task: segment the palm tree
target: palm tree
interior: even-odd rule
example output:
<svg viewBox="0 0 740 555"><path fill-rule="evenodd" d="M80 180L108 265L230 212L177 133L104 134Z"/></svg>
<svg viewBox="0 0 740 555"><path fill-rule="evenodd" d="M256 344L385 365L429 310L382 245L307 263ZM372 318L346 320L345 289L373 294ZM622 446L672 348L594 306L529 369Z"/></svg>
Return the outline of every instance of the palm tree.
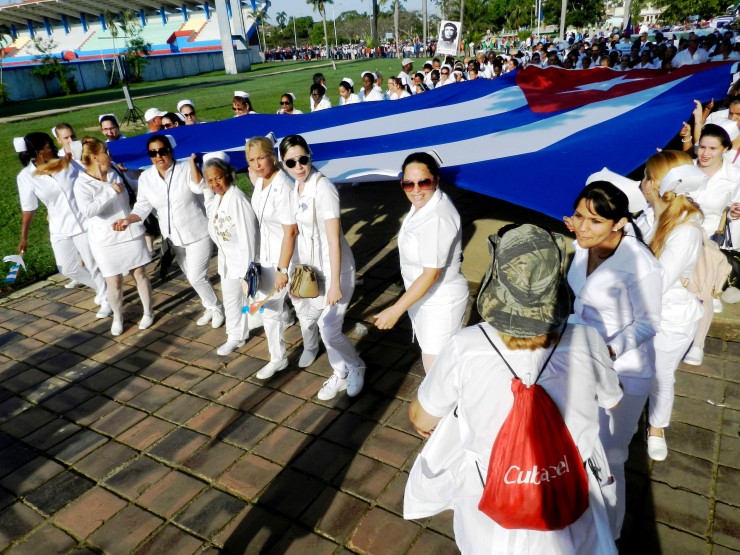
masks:
<svg viewBox="0 0 740 555"><path fill-rule="evenodd" d="M288 17L286 12L282 11L276 14L276 20L280 29L284 29L286 27L287 17Z"/></svg>
<svg viewBox="0 0 740 555"><path fill-rule="evenodd" d="M327 55L331 60L333 69L336 71L336 65L333 57L330 53L328 42L328 34L327 29L325 8L325 4L332 4L334 0L306 0L307 4L312 5L314 10L318 10L322 18L323 25L325 38L325 44Z"/></svg>
<svg viewBox="0 0 740 555"><path fill-rule="evenodd" d="M399 44L399 31L400 9L400 0L394 0L394 30L397 58L403 58L403 54L402 49Z"/></svg>

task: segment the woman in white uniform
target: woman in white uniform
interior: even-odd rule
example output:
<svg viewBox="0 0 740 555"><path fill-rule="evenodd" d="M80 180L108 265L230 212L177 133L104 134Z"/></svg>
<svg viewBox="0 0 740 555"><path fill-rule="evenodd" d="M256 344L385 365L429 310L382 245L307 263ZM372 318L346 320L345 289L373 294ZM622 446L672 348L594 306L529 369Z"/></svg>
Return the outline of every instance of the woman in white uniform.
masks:
<svg viewBox="0 0 740 555"><path fill-rule="evenodd" d="M338 86L339 98L338 105L340 106L358 103L360 102L358 95L354 93L354 82L352 79L344 77Z"/></svg>
<svg viewBox="0 0 740 555"><path fill-rule="evenodd" d="M80 282L96 291L95 301L100 307L97 318L106 318L112 311L106 299L106 284L94 258L88 241L86 221L79 211L73 188L78 166L70 164L67 158L57 159L52 140L47 134L35 132L14 140L14 145L24 169L18 174L17 183L22 213L21 237L18 247L19 254L25 255L27 251L29 230L40 200L47 208L51 244L59 273L71 280Z"/></svg>
<svg viewBox="0 0 740 555"><path fill-rule="evenodd" d="M141 174L138 185L137 200L130 215L113 224L116 231L123 231L132 223L143 221L154 210L159 221L162 237L171 241L177 261L188 281L198 294L205 309L203 316L196 323L200 326L211 323L214 329L220 327L224 321L223 309L207 277L207 271L212 251L212 243L208 233L208 223L203 202L202 177L192 156L189 161L174 162L174 138L155 133L147 141L148 154L154 164Z"/></svg>
<svg viewBox="0 0 740 555"><path fill-rule="evenodd" d="M695 194L695 200L701 209L704 216L703 227L709 237L717 230L723 211L734 202L740 201L740 169L724 158L724 153L731 149L732 143L725 129L715 124L707 124L702 128L695 165L710 178L705 188ZM722 303L720 299L704 298L701 302L710 309L705 310L696 332L693 343L683 361L691 365L702 365L705 340L711 324L714 312L722 312ZM737 215L731 214L735 220Z"/></svg>
<svg viewBox="0 0 740 555"><path fill-rule="evenodd" d="M446 342L461 326L469 294L467 281L461 272L462 248L460 217L448 196L439 189L439 167L434 157L427 153L420 152L409 155L403 163L401 186L411 204L410 211L404 220L398 237L401 271L406 291L395 304L375 316L375 324L380 329L391 329L407 310L412 321L414 332L421 346L424 369L428 372Z"/></svg>
<svg viewBox="0 0 740 555"><path fill-rule="evenodd" d="M293 255L297 230L293 201L293 182L278 166L272 141L266 137L254 137L246 142L247 163L256 177L251 202L258 221L259 233L258 258L261 265L261 278L260 289L255 299L260 302L273 292L271 297L263 306L262 317L271 361L256 373L257 379L267 379L287 367L288 362L283 334L284 327L290 318L286 303L289 265Z"/></svg>
<svg viewBox="0 0 740 555"><path fill-rule="evenodd" d="M629 443L637 428L655 373L655 354L653 341L660 324L662 288L662 268L652 253L637 236L631 217L632 207L625 192L610 182L594 180L579 194L574 204L573 218L563 218L576 235L575 255L568 273L568 281L575 295L574 311L569 323L589 325L597 329L606 343L624 390L624 396L618 407L600 410L600 437L617 484L617 530L621 530L625 507L625 483L624 464L627 460ZM636 184L630 198L639 198L644 206L644 201Z"/></svg>
<svg viewBox="0 0 740 555"><path fill-rule="evenodd" d="M216 350L218 355L225 356L244 345L249 333L247 324L249 315L242 315L242 308L248 303L242 285L250 263L256 260L257 226L254 212L247 197L236 185L236 176L234 168L229 164L229 156L222 152L208 154L204 156L203 171L207 188L204 191L208 220L208 230L213 242L218 246L218 271L220 277L226 323L227 341Z"/></svg>
<svg viewBox="0 0 740 555"><path fill-rule="evenodd" d="M82 162L86 171L79 173L73 187L81 213L87 218L89 243L94 257L107 284L107 297L113 312L112 335L117 336L123 332L123 273L132 272L143 307L143 317L139 324L139 329L147 329L153 324L152 293L150 281L144 267L151 259L144 238L144 227L142 223L133 224L124 232L113 231L113 223L131 213L129 195L120 176L111 167L111 157L105 144L95 138L85 137L82 142Z"/></svg>
<svg viewBox="0 0 740 555"><path fill-rule="evenodd" d="M306 367L313 363L318 352L319 333L326 349L329 362L333 369L333 374L323 385L317 395L320 400L329 400L345 389L350 397L358 396L364 384L365 365L351 342L342 332L342 326L355 286L355 274L354 259L341 227L339 197L336 187L325 177L312 167L310 149L304 138L299 135L289 135L282 140L279 147L280 155L287 172L295 182L293 205L299 233L294 258L295 264L310 264L316 269L319 283L319 296L312 299L292 298L300 322L303 339L303 352L299 361L299 367Z"/></svg>
<svg viewBox="0 0 740 555"><path fill-rule="evenodd" d="M682 152L663 151L650 157L647 161L641 189L649 205L637 221L646 241L664 269L662 306L660 328L655 338L656 372L650 388L648 422L648 455L654 460L664 460L668 453L663 429L669 426L674 397L675 370L690 346L703 310L698 298L684 287L682 281L691 277L702 248L702 212L688 195L693 195L704 186L706 178L701 171L693 166L690 156Z"/></svg>
<svg viewBox="0 0 740 555"><path fill-rule="evenodd" d="M321 83L314 83L310 88L311 101L310 102L311 112L321 111L332 107L330 101L325 97L326 89Z"/></svg>

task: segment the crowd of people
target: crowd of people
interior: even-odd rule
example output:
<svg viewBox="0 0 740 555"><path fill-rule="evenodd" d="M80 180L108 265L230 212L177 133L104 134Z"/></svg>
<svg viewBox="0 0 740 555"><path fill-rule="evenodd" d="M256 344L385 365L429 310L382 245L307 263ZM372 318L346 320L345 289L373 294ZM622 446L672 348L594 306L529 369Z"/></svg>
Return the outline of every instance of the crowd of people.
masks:
<svg viewBox="0 0 740 555"><path fill-rule="evenodd" d="M440 184L440 159L433 153L411 153L400 167L400 187L410 206L397 237L404 294L372 318L379 331L391 329L408 313L426 375L410 408L411 423L428 441L409 475L404 508L406 518L422 518L452 507L456 539L463 553L480 552L480 546L503 552L615 553L625 513L625 462L642 413L648 406L647 454L658 462L668 457L666 430L670 424L677 364L702 364L704 340L714 313L723 307L715 295L698 295L685 287L700 259L706 235L714 233L723 215L740 245L740 169L735 165L740 139L740 96L731 96L720 106L697 104L692 123L679 130L684 151L661 151L647 159L641 183L605 170L591 176L563 221L576 238L574 258L567 269L564 237L530 224L507 226L489 238L493 260L476 302L483 323L462 329L470 289L461 271L462 233L459 214ZM23 168L17 176L22 210L20 254L28 250L28 232L39 201L48 207L51 242L60 273L95 290L100 319L112 316L111 335L123 333L123 276L132 273L143 309L139 329L148 329L157 320L146 266L153 257L152 236L161 235L164 252L176 260L204 308L197 325L225 326L226 338L216 351L224 357L243 346L254 328L263 326L271 359L255 375L265 381L289 366L283 332L298 318L303 342L298 367L312 366L323 344L333 373L316 394L322 400L361 394L367 366L341 328L357 283L353 254L342 229L338 188L314 167L311 147L301 135L287 135L276 145L271 137L247 138L245 153L254 190L250 199L236 184L235 170L226 153L179 153L169 128L200 123L193 101L183 99L172 113L150 108L145 115L149 132L145 148L152 165L139 174L117 167L102 140L87 136L79 142L72 127L60 122L49 135L38 131L13 140ZM589 508L562 530L507 529L478 510L493 445L514 401L507 365L511 363L526 386L539 382L557 405L589 475ZM635 54L661 58L661 68L675 67L677 57L694 64L727 52L723 40L688 38L686 49L677 53L656 37L654 44L639 40L624 55L604 42L547 51L539 44L527 59L520 53L507 60L482 52L466 62L431 60L415 74L412 59L402 59L402 71L382 89L383 75L363 71L358 86L347 76L338 83L338 105L399 99L464 79L491 78L544 58L546 65L589 67L597 59L618 62ZM316 74L310 87L311 111L331 108L324 75ZM123 139L116 116L100 115L100 130L108 142ZM236 90L231 101L235 117L254 113L248 92ZM310 267L316 294L294 288L297 267ZM221 299L208 279L208 265L216 245ZM282 94L277 114L298 115L293 92ZM730 288L723 297L728 303L740 301L740 290Z"/></svg>

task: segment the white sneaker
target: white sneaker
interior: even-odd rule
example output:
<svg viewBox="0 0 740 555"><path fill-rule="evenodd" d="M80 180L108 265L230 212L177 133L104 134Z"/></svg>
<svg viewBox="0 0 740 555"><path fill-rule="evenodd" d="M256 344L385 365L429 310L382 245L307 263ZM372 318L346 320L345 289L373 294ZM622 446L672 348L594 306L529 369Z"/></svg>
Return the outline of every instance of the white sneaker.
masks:
<svg viewBox="0 0 740 555"><path fill-rule="evenodd" d="M647 437L647 452L650 458L655 461L664 461L667 457L668 453L667 444L664 437L649 435Z"/></svg>
<svg viewBox="0 0 740 555"><path fill-rule="evenodd" d="M724 291L721 298L723 302L730 304L734 304L740 302L740 289L734 287L730 287Z"/></svg>
<svg viewBox="0 0 740 555"><path fill-rule="evenodd" d="M213 310L212 312L213 314L211 322L213 328L215 329L220 327L224 324L225 320L225 316L222 310Z"/></svg>
<svg viewBox="0 0 740 555"><path fill-rule="evenodd" d="M363 362L362 365L349 370L347 378L348 383L347 390L347 395L350 397L356 397L361 391L364 384L364 378L366 367Z"/></svg>
<svg viewBox="0 0 740 555"><path fill-rule="evenodd" d="M272 361L267 364L260 369L256 374L256 378L261 380L265 380L270 378L276 373L287 368L288 364L288 358L284 358L277 361Z"/></svg>
<svg viewBox="0 0 740 555"><path fill-rule="evenodd" d="M720 313L723 311L723 307L721 299L715 298L713 298L713 309L714 313Z"/></svg>
<svg viewBox="0 0 740 555"><path fill-rule="evenodd" d="M235 350L245 345L245 341L241 340L229 340L217 349L217 354L220 356L225 356L231 353Z"/></svg>
<svg viewBox="0 0 740 555"><path fill-rule="evenodd" d="M206 309L203 315L197 320L196 324L199 326L203 326L211 322L214 316L214 312L210 309Z"/></svg>
<svg viewBox="0 0 740 555"><path fill-rule="evenodd" d="M684 357L683 362L688 365L699 366L702 364L703 358L703 349L696 346L692 346Z"/></svg>
<svg viewBox="0 0 740 555"><path fill-rule="evenodd" d="M105 318L109 316L113 313L112 309L107 301L103 301L103 302L100 306L99 310L96 314L96 318L101 319Z"/></svg>
<svg viewBox="0 0 740 555"><path fill-rule="evenodd" d="M111 334L114 336L118 336L122 334L123 330L123 321L114 317L113 322L111 328Z"/></svg>
<svg viewBox="0 0 740 555"><path fill-rule="evenodd" d="M64 287L66 289L72 289L76 288L79 284L80 282L76 280L72 280L65 284ZM95 303L98 304L100 303Z"/></svg>
<svg viewBox="0 0 740 555"><path fill-rule="evenodd" d="M145 314L144 314L138 326L140 330L144 330L150 328L154 321L154 317L153 313L149 315Z"/></svg>
<svg viewBox="0 0 740 555"><path fill-rule="evenodd" d="M309 366L314 362L316 358L318 353L318 349L314 350L304 349L300 357L298 364L299 368L305 368Z"/></svg>
<svg viewBox="0 0 740 555"><path fill-rule="evenodd" d="M348 385L347 379L344 379L334 374L323 384L317 395L318 399L323 400L329 400L334 398L336 394L347 389Z"/></svg>

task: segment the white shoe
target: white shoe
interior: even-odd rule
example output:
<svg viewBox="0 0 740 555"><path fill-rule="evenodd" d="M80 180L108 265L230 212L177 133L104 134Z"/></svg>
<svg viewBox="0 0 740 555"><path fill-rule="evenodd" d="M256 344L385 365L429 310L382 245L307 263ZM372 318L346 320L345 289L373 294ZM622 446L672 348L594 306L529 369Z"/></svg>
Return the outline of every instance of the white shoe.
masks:
<svg viewBox="0 0 740 555"><path fill-rule="evenodd" d="M199 326L203 326L211 322L214 316L214 312L210 309L206 309L203 315L197 320L196 324Z"/></svg>
<svg viewBox="0 0 740 555"><path fill-rule="evenodd" d="M740 289L734 287L730 287L724 291L721 297L722 301L729 304L734 304L740 302Z"/></svg>
<svg viewBox="0 0 740 555"><path fill-rule="evenodd" d="M100 306L99 310L96 314L96 318L101 319L105 318L109 316L113 313L112 309L107 301L103 301L103 302Z"/></svg>
<svg viewBox="0 0 740 555"><path fill-rule="evenodd" d="M348 383L347 390L347 395L350 397L356 397L361 391L364 384L364 378L366 367L363 362L362 365L349 370L347 378Z"/></svg>
<svg viewBox="0 0 740 555"><path fill-rule="evenodd" d="M720 313L723 311L723 307L722 302L721 300L717 298L713 298L713 309L714 313Z"/></svg>
<svg viewBox="0 0 740 555"><path fill-rule="evenodd" d="M100 294L96 294L94 301L95 305L100 306L107 302L107 293L103 292L105 293Z"/></svg>
<svg viewBox="0 0 740 555"><path fill-rule="evenodd" d="M154 317L153 313L149 315L145 314L144 314L138 326L140 330L144 330L150 328L154 321Z"/></svg>
<svg viewBox="0 0 740 555"><path fill-rule="evenodd" d="M280 371L285 369L288 365L288 358L284 358L277 361L272 361L267 364L260 369L256 374L256 378L261 380L265 380L271 378L275 374Z"/></svg>
<svg viewBox="0 0 740 555"><path fill-rule="evenodd" d="M225 320L224 314L222 310L212 310L213 314L211 322L213 328L215 329L220 327L224 324Z"/></svg>
<svg viewBox="0 0 740 555"><path fill-rule="evenodd" d="M113 322L111 328L111 334L114 336L118 336L122 334L123 330L123 321L114 317Z"/></svg>
<svg viewBox="0 0 740 555"><path fill-rule="evenodd" d="M225 356L231 353L235 350L245 345L245 341L241 340L229 340L217 349L217 354L220 356Z"/></svg>
<svg viewBox="0 0 740 555"><path fill-rule="evenodd" d="M66 289L72 289L76 288L79 284L80 282L76 280L72 280L65 284L64 287ZM100 303L95 303L98 304Z"/></svg>
<svg viewBox="0 0 740 555"><path fill-rule="evenodd" d="M314 350L304 349L300 357L298 364L299 368L305 368L309 366L314 362L316 358L318 353L318 349Z"/></svg>
<svg viewBox="0 0 740 555"><path fill-rule="evenodd" d="M692 346L684 357L683 362L686 364L694 366L701 366L703 359L703 349L696 346Z"/></svg>
<svg viewBox="0 0 740 555"><path fill-rule="evenodd" d="M647 434L647 452L650 458L655 461L664 461L667 457L668 453L667 444L664 437L656 436Z"/></svg>
<svg viewBox="0 0 740 555"><path fill-rule="evenodd" d="M344 379L334 374L323 384L317 395L318 399L323 400L329 400L334 398L336 394L347 389L348 385L347 379Z"/></svg>

